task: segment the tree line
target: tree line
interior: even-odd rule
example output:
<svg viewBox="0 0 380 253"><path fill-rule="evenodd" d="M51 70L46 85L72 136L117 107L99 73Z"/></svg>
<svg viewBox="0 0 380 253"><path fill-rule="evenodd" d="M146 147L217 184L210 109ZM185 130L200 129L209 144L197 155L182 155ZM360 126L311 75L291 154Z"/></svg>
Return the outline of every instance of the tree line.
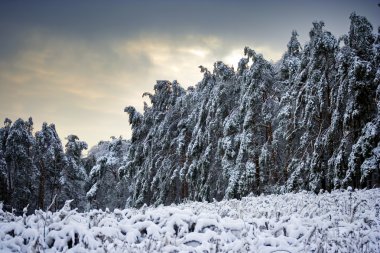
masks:
<svg viewBox="0 0 380 253"><path fill-rule="evenodd" d="M125 108L132 130L132 139L113 138L109 141L101 142L90 150L86 158L81 157L81 152L88 146L74 135L69 136L64 150L53 125L43 124L42 130L32 134L33 125L32 120L25 121L20 119L13 123L7 119L0 131L0 199L12 206L21 208L29 204L34 208L46 208L52 201L58 205L68 198L73 198L79 208L108 208L178 203L185 200L208 201L230 198L240 198L249 194L274 193L308 190L316 192L349 187L362 188L379 187L380 180L380 35L373 33L373 28L366 18L353 13L350 17L351 22L348 34L337 38L324 28L324 22L314 22L309 35L311 40L302 47L297 38L297 32L293 30L285 53L279 62L273 64L249 47L244 48L244 56L239 62L236 70L219 61L214 64L212 72L200 65L203 78L198 84L185 90L177 81L157 81L153 93L144 93L150 100L150 106L145 102L142 114L131 106Z"/></svg>

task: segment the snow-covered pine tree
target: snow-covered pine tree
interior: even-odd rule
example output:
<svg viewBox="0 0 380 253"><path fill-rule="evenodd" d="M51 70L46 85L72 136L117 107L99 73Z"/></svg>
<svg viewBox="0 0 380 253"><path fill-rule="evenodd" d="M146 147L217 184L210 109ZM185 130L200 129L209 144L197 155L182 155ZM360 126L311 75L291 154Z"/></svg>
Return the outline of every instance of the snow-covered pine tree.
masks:
<svg viewBox="0 0 380 253"><path fill-rule="evenodd" d="M310 33L310 41L304 48L301 58L301 63L296 82L292 89L291 94L296 94L293 117L293 126L289 138L297 148L292 155L292 161L288 166L290 176L287 185L287 189L302 189L304 188L316 191L328 188L327 163L331 150L325 145L324 134L330 124L331 118L333 90L336 86L335 79L335 56L337 49L337 41L330 32L323 30L324 22L313 22L313 27Z"/></svg>
<svg viewBox="0 0 380 253"><path fill-rule="evenodd" d="M59 206L62 206L66 200L70 200L73 199L72 206L80 209L81 210L85 209L86 200L85 183L87 179L87 176L82 159L82 154L83 150L87 149L87 143L79 140L79 138L75 135L70 135L66 138L67 142L65 146L65 151L67 162L67 166L63 169L60 180L61 180L62 188L61 192L58 197L57 201Z"/></svg>
<svg viewBox="0 0 380 253"><path fill-rule="evenodd" d="M277 111L273 112L275 116L275 126L273 132L273 146L278 159L276 164L279 175L279 184L284 185L287 181L290 173L289 168L293 168L293 164L298 163L297 159L293 159L293 155L297 148L297 131L294 131L295 103L297 96L297 91L296 86L298 83L298 75L300 67L302 51L301 46L297 38L298 34L296 31L293 31L289 42L287 46L287 51L282 58L277 71L275 89L275 93L280 99Z"/></svg>
<svg viewBox="0 0 380 253"><path fill-rule="evenodd" d="M121 175L125 176L125 179L133 185L128 202L129 205L141 205L145 203L171 203L177 198L180 193L180 185L177 171L178 165L176 152L177 150L177 138L180 132L177 129L177 125L180 119L180 110L173 109L180 99L185 93L184 89L175 81L171 82L167 81L158 81L154 87L154 94L144 93L144 96L150 97L152 107L145 106L143 115L139 114L133 107L126 107L125 111L129 114L130 122L137 122L131 126L133 133L131 145L128 154L128 162L120 168Z"/></svg>
<svg viewBox="0 0 380 253"><path fill-rule="evenodd" d="M36 143L35 147L36 151L35 158L35 163L39 170L39 180L38 203L38 209L46 209L52 202L55 195L59 195L62 187L60 179L64 168L68 165L61 141L56 131L54 124L43 123L42 129L35 134ZM61 207L59 207L56 202L52 207L56 210Z"/></svg>
<svg viewBox="0 0 380 253"><path fill-rule="evenodd" d="M108 208L112 210L116 208L124 208L126 199L126 189L125 181L119 179L119 169L122 165L129 147L129 142L120 137L118 138L112 138L111 141L103 141L96 147L91 149L88 156L94 156L96 160L96 164L92 167L88 177L90 188L87 192L86 196L90 203L90 208L101 208L103 209Z"/></svg>
<svg viewBox="0 0 380 253"><path fill-rule="evenodd" d="M238 88L235 84L236 77L233 69L222 62L215 62L213 73L205 72L203 80L197 86L195 92L191 94L197 102L193 106L190 122L194 122L192 134L186 154L187 160L181 173L188 186L189 194L189 198L201 201L205 200L220 199L224 198L225 180L225 170L221 166L220 151L221 153L221 144L220 140L223 135L223 123L233 107L236 105L236 100L233 100L238 92Z"/></svg>
<svg viewBox="0 0 380 253"><path fill-rule="evenodd" d="M350 55L345 58L348 66L343 73L347 76L347 81L349 86L350 96L344 116L343 126L347 134L351 135L351 141L347 151L351 153L348 158L348 165L344 175L343 184L347 185L351 185L358 188L365 187L379 186L379 145L380 137L379 114L379 81L380 77L379 62L379 41L373 33L373 28L366 18L353 13L350 17L351 22L347 45Z"/></svg>
<svg viewBox="0 0 380 253"><path fill-rule="evenodd" d="M0 199L4 201L6 205L10 203L10 196L11 192L10 191L11 179L10 174L10 170L8 170L5 153L6 153L6 145L10 130L12 122L10 119L6 118L4 121L4 127L0 128L0 182Z"/></svg>
<svg viewBox="0 0 380 253"><path fill-rule="evenodd" d="M5 156L7 171L7 189L8 196L6 199L10 205L18 210L22 210L25 206L29 205L32 210L36 208L37 204L38 188L38 179L39 173L37 168L34 163L35 141L32 133L33 129L33 122L31 117L26 121L19 119L17 120L11 125L10 121L6 121L6 128L9 127L9 130L5 145Z"/></svg>

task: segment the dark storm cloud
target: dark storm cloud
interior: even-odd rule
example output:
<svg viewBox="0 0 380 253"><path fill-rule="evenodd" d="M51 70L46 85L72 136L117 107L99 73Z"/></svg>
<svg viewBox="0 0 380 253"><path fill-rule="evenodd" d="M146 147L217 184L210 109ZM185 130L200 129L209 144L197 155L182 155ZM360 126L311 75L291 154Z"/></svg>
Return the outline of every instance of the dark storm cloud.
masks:
<svg viewBox="0 0 380 253"><path fill-rule="evenodd" d="M349 12L355 11L368 17L375 25L379 25L379 9L376 1L318 1L304 0L282 1L277 0L257 1L115 1L4 1L0 3L0 31L2 35L2 49L3 53L12 51L24 45L22 39L22 34L35 30L47 30L52 33L57 33L89 40L95 40L119 37L132 37L142 32L155 34L159 36L163 34L180 35L189 33L223 35L226 40L243 39L253 39L259 43L267 43L283 48L284 38L289 37L292 29L299 29L301 35L306 34L313 20L324 19L327 26L331 25L334 30L343 29L347 30Z"/></svg>

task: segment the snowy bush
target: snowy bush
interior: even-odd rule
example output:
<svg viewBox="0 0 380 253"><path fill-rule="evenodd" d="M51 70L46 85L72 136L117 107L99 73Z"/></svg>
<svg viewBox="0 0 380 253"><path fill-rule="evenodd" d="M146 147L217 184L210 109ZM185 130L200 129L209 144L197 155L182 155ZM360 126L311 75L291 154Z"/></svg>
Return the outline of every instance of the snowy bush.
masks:
<svg viewBox="0 0 380 253"><path fill-rule="evenodd" d="M379 215L380 199L380 189L353 191L350 186L347 191L336 190L330 193L321 193L317 195L305 191L298 193L252 197L246 197L241 200L229 200L211 203L201 202L189 202L178 205L153 207L144 206L140 209L110 210L92 210L86 213L81 213L70 209L69 202L58 212L45 212L38 210L32 215L16 216L11 213L0 210L0 252L7 252L269 252L380 252L380 219Z"/></svg>

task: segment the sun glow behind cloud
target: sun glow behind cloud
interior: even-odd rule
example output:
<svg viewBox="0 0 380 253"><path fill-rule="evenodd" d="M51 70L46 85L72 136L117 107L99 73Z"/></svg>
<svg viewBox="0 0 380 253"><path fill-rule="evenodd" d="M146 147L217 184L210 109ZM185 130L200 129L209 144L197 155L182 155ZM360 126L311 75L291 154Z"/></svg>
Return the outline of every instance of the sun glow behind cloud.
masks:
<svg viewBox="0 0 380 253"><path fill-rule="evenodd" d="M238 61L242 57L243 47L238 49L233 45L225 43L215 36L189 35L178 37L156 37L144 36L103 41L101 47L95 43L87 44L82 41L69 38L55 37L48 34L34 34L30 45L26 48L21 49L19 53L6 62L0 60L0 78L2 93L1 98L7 100L1 111L1 118L9 117L14 120L18 117L26 118L32 116L35 122L35 129L39 130L43 121L55 123L62 138L70 134L76 134L91 145L95 145L100 139L107 139L113 135L122 135L129 138L131 134L127 115L123 112L123 108L128 105L132 105L142 112L143 102L142 94L146 91L152 92L156 80L177 80L185 87L196 85L203 77L197 66L202 65L212 69L213 63L218 60L224 60L227 64L236 66ZM16 99L24 102L15 104Z"/></svg>

